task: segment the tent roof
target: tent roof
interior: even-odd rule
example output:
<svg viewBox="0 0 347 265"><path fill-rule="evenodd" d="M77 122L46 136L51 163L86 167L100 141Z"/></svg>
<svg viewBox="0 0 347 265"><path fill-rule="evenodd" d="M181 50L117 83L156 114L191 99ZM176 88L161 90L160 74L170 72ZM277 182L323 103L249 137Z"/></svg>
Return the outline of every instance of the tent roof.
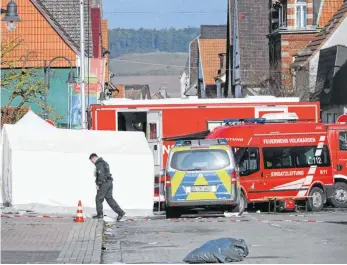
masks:
<svg viewBox="0 0 347 265"><path fill-rule="evenodd" d="M84 153L88 155L91 153L96 153L99 155L108 154L139 155L148 154L152 155L144 133L140 132L128 132L106 131L73 130L61 129L54 129L47 133L47 130L22 130L15 126L4 126L10 144L11 150L32 151L42 151L68 153Z"/></svg>
<svg viewBox="0 0 347 265"><path fill-rule="evenodd" d="M21 128L24 129L47 129L51 130L52 129L56 129L56 128L44 120L32 111L30 109L20 120L15 123L15 127Z"/></svg>

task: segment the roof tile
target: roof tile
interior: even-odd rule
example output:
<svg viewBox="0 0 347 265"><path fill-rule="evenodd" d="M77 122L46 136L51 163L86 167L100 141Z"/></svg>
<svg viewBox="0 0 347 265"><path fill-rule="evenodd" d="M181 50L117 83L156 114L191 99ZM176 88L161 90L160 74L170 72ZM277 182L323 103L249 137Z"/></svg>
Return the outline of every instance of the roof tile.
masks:
<svg viewBox="0 0 347 265"><path fill-rule="evenodd" d="M49 19L53 27L61 34L63 38L73 46L78 52L80 49L80 0L30 0L40 11L44 15ZM85 40L87 44L85 52L87 56L89 50L89 57L92 57L92 39L91 22L90 5L90 1L85 1L85 10L84 14L85 28Z"/></svg>
<svg viewBox="0 0 347 265"><path fill-rule="evenodd" d="M343 4L344 1L342 0L326 0L322 2L321 13L320 11L321 14L319 18L318 25L323 26L325 26L339 9Z"/></svg>
<svg viewBox="0 0 347 265"><path fill-rule="evenodd" d="M316 53L324 44L328 39L335 31L342 22L347 16L347 1L345 1L343 5L340 8L334 15L330 20L328 24L324 27L321 32L319 32L313 40L309 43L305 49L308 49L312 51L312 54L310 55L303 53L298 55L295 60L294 65L295 66L302 66L306 64L312 56L316 54Z"/></svg>
<svg viewBox="0 0 347 265"><path fill-rule="evenodd" d="M220 69L220 64L219 53L226 53L226 39L200 39L199 42L200 56L202 64L203 73L204 79L205 84L210 85L215 85L215 78L217 75L219 67Z"/></svg>

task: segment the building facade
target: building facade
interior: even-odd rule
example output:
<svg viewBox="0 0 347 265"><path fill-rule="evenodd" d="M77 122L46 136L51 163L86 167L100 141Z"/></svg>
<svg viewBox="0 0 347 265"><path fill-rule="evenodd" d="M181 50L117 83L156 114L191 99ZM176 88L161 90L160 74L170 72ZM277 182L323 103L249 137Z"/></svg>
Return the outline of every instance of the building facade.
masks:
<svg viewBox="0 0 347 265"><path fill-rule="evenodd" d="M5 22L1 22L2 31L1 40L2 44L15 43L19 44L6 54L7 63L2 63L1 68L3 77L21 69L36 69L35 77L37 81L47 82L46 77L50 73L50 86L47 94L48 100L48 105L55 108L49 114L50 120L61 116L56 125L66 127L68 122L76 121L74 125L78 126L80 115L80 90L78 84L70 85L66 83L70 71L74 72L75 77L79 77L80 55L80 0L16 0L18 7L18 14L22 21L18 23L15 31L6 31ZM102 18L102 7L100 1L85 1L85 50L82 54L86 59L86 84L87 103L96 103L98 94L107 78L103 69L107 69L107 54L103 55L103 51L108 49L107 21ZM17 84L13 83L11 87L1 87L2 96L1 101L2 106L6 105ZM40 114L44 113L42 100L38 99L36 103L32 102L26 102L36 113ZM17 106L21 100L18 96L10 105ZM51 66L48 74L48 66Z"/></svg>
<svg viewBox="0 0 347 265"><path fill-rule="evenodd" d="M293 95L304 97L306 96L298 93L294 79L293 63L297 55L304 50L306 46L310 43L320 31L329 21L336 12L343 4L343 0L270 0L269 6L270 8L270 18L271 18L269 39L270 73L270 83L273 92L282 95Z"/></svg>

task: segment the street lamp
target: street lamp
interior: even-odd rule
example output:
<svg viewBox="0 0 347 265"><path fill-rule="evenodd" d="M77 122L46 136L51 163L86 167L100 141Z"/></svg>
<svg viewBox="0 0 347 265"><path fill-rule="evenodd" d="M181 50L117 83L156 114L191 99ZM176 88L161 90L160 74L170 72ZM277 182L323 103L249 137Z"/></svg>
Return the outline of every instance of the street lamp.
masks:
<svg viewBox="0 0 347 265"><path fill-rule="evenodd" d="M100 82L97 83L101 86L102 91L100 92L99 101L103 101L106 100L106 94L104 88Z"/></svg>
<svg viewBox="0 0 347 265"><path fill-rule="evenodd" d="M17 8L17 4L12 0L8 3L7 8L8 9L2 9L1 7L1 14L6 14L5 17L1 20L6 22L6 26L9 31L14 31L16 28L16 22L20 22L21 20L18 15Z"/></svg>
<svg viewBox="0 0 347 265"><path fill-rule="evenodd" d="M70 60L64 56L56 56L58 57L54 57L49 63L47 67L46 64L46 60L45 63L44 69L45 75L46 85L46 92L44 96L44 119L47 119L48 117L48 109L47 98L48 92L50 89L50 73L51 65L55 60L59 59L63 59L67 61L70 65L71 70L68 75L68 80L65 82L70 85L74 83L76 83L74 73L72 70L73 69L72 64ZM70 91L67 92L70 94Z"/></svg>

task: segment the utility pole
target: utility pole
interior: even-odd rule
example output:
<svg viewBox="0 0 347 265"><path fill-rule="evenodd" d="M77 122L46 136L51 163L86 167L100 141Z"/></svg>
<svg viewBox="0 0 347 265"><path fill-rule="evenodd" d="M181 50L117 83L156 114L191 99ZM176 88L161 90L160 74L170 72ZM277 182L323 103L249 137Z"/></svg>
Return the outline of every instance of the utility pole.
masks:
<svg viewBox="0 0 347 265"><path fill-rule="evenodd" d="M240 55L239 36L238 5L238 0L234 0L233 3L233 58L232 79L232 84L234 96L236 98L241 98L242 96L241 80L240 69Z"/></svg>
<svg viewBox="0 0 347 265"><path fill-rule="evenodd" d="M231 45L230 41L232 36L231 27L231 1L233 0L228 0L227 9L227 43L226 62L226 81L223 93L223 95L225 98L233 96L232 85L231 86L232 76L232 72L231 55L230 51L231 47Z"/></svg>
<svg viewBox="0 0 347 265"><path fill-rule="evenodd" d="M86 84L85 79L85 52L84 21L84 0L80 0L80 64L81 62L80 69L80 79L81 99L81 125L82 129L87 129L86 107L85 84Z"/></svg>
<svg viewBox="0 0 347 265"><path fill-rule="evenodd" d="M48 104L47 100L49 88L47 72L47 63L45 59L44 61L44 74L45 84L46 88L45 86L44 103L44 111L43 116L45 120L48 119Z"/></svg>

